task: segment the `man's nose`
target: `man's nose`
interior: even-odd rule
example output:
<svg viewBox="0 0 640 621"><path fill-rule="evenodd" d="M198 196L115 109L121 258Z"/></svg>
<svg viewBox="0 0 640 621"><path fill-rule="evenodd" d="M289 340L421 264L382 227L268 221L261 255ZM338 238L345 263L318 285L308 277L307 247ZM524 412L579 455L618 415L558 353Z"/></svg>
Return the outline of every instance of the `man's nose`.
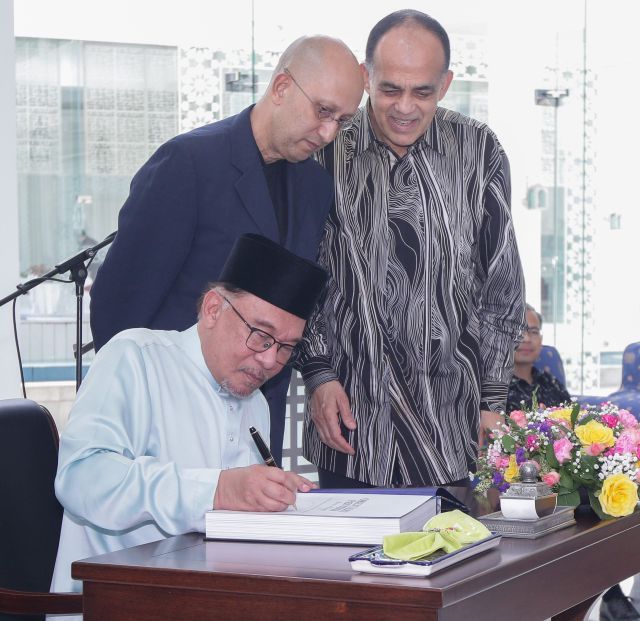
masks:
<svg viewBox="0 0 640 621"><path fill-rule="evenodd" d="M256 352L254 357L261 365L265 370L270 370L278 366L282 366L276 361L277 349L277 345L275 345L261 352Z"/></svg>
<svg viewBox="0 0 640 621"><path fill-rule="evenodd" d="M324 145L328 144L334 140L339 130L339 126L337 122L333 120L328 121L324 121L319 123L318 133L322 140Z"/></svg>
<svg viewBox="0 0 640 621"><path fill-rule="evenodd" d="M395 107L398 112L402 114L408 114L412 112L414 108L414 101L411 93L402 93L396 101Z"/></svg>

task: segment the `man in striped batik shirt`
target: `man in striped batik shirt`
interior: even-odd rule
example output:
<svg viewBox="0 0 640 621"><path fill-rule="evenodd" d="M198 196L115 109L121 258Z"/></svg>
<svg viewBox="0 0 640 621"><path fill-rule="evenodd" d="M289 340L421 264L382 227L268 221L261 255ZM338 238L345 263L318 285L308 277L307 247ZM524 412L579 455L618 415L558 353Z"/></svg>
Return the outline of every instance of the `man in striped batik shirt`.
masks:
<svg viewBox="0 0 640 621"><path fill-rule="evenodd" d="M513 368L513 353L524 326L524 289L522 272L510 212L510 183L507 157L493 132L484 124L438 106L451 82L449 36L438 22L419 11L403 10L384 17L370 32L363 69L369 101L317 159L335 176L335 202L326 225L319 259L331 274L326 296L307 327L302 371L309 397L305 421L304 455L318 467L321 486L437 485L465 481L475 461L481 433L501 419Z"/></svg>

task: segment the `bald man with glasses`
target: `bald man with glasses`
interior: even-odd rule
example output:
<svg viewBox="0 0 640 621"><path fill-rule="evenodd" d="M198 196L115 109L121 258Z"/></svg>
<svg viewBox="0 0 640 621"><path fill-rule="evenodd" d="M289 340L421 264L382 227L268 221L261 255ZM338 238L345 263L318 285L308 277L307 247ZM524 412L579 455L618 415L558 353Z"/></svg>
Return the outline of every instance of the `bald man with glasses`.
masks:
<svg viewBox="0 0 640 621"><path fill-rule="evenodd" d="M332 177L309 156L331 142L356 112L363 93L363 78L356 58L342 41L320 35L299 38L283 52L266 90L258 102L238 114L181 135L163 144L132 180L130 194L119 214L118 232L91 289L91 325L96 351L121 330L138 327L168 330L184 330L195 322L196 303L207 282L215 281L236 237L244 233L261 234L301 256L314 261L334 191ZM264 386L272 417L271 447L276 459L280 463L290 371L285 369Z"/></svg>

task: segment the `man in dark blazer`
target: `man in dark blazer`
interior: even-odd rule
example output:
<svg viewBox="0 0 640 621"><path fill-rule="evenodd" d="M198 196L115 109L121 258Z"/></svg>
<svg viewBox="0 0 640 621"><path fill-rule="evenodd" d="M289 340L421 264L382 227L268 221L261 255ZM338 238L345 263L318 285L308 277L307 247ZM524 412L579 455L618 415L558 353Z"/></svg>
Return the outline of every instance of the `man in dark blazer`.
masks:
<svg viewBox="0 0 640 621"><path fill-rule="evenodd" d="M184 330L196 321L196 303L210 281L215 281L236 238L245 233L257 233L274 240L300 256L315 260L327 213L333 197L332 177L308 156L332 141L340 127L346 125L359 106L364 82L356 59L342 41L317 35L296 40L283 53L264 95L256 104L237 115L178 136L163 144L131 181L130 195L119 213L118 232L91 289L91 326L96 350L122 329L137 327ZM285 369L263 387L271 410L271 449L278 462L281 458L287 390L291 372Z"/></svg>

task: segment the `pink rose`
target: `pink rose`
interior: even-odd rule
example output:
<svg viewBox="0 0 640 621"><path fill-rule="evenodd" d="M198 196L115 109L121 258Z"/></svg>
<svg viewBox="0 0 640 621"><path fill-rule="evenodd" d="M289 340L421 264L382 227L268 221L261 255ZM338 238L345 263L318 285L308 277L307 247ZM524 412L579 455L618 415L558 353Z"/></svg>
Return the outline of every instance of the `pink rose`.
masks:
<svg viewBox="0 0 640 621"><path fill-rule="evenodd" d="M560 479L559 473L555 471L551 471L541 476L543 481L548 485L552 487L558 483Z"/></svg>
<svg viewBox="0 0 640 621"><path fill-rule="evenodd" d="M526 441L527 449L530 450L535 449L537 448L539 443L539 439L537 435L531 434L526 436Z"/></svg>
<svg viewBox="0 0 640 621"><path fill-rule="evenodd" d="M640 484L640 470L638 470L635 476L636 482Z"/></svg>
<svg viewBox="0 0 640 621"><path fill-rule="evenodd" d="M628 453L633 454L637 452L638 446L638 442L634 434L625 431L617 438L614 449L614 452L618 454L623 453Z"/></svg>
<svg viewBox="0 0 640 621"><path fill-rule="evenodd" d="M510 460L509 456L503 456L498 459L499 463L498 468L502 469L506 469L509 466Z"/></svg>
<svg viewBox="0 0 640 621"><path fill-rule="evenodd" d="M561 438L561 439L554 441L553 447L554 453L559 463L563 463L571 459L571 452L573 448L571 441L566 438Z"/></svg>
<svg viewBox="0 0 640 621"><path fill-rule="evenodd" d="M608 447L604 444L600 443L592 443L591 445L585 445L584 449L587 454L591 456L598 456Z"/></svg>
<svg viewBox="0 0 640 621"><path fill-rule="evenodd" d="M619 409L618 414L620 421L625 428L633 428L638 426L638 421L633 414L631 414L628 410L624 409Z"/></svg>
<svg viewBox="0 0 640 621"><path fill-rule="evenodd" d="M615 415L609 414L604 414L601 416L601 420L603 424L611 428L615 428L617 426L619 419Z"/></svg>
<svg viewBox="0 0 640 621"><path fill-rule="evenodd" d="M527 421L525 413L519 410L513 410L509 416L513 422L521 428L526 427Z"/></svg>

